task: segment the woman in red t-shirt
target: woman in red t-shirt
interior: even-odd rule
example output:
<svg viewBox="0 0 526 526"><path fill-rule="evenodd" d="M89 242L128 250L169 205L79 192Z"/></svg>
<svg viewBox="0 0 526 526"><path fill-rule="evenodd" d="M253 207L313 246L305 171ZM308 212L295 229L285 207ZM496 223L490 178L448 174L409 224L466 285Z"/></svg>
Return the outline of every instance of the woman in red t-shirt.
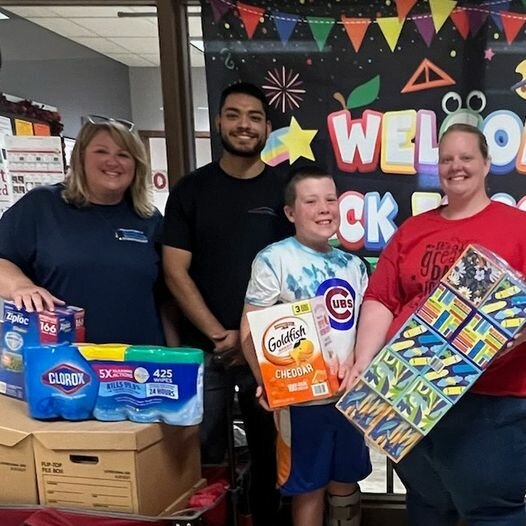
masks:
<svg viewBox="0 0 526 526"><path fill-rule="evenodd" d="M410 526L455 526L461 516L471 525L494 524L509 526L524 526L526 522L524 499L526 491L526 345L524 331L518 337L512 350L492 363L476 383L419 444L395 467L407 490L407 508ZM487 142L483 134L475 127L464 124L453 124L442 136L439 146L439 175L442 188L447 197L447 204L436 209L410 218L402 224L383 252L368 287L362 307L355 350L356 362L344 384L351 386L377 353L398 330L426 297L469 243L479 244L505 259L513 268L526 275L526 213L508 205L491 201L486 190L486 178L490 168Z"/></svg>

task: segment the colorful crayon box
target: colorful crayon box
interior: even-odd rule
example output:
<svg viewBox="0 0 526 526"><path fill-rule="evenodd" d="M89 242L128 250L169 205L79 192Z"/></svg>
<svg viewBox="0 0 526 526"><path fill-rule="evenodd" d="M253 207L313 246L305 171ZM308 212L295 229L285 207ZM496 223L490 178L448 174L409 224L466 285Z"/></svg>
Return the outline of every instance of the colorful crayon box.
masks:
<svg viewBox="0 0 526 526"><path fill-rule="evenodd" d="M356 427L361 430L369 441L382 449L386 455L396 462L402 459L420 439L424 437L473 384L495 357L526 325L526 279L493 253L477 245L469 245L431 293L399 331L375 357L355 387L343 395L336 406Z"/></svg>
<svg viewBox="0 0 526 526"><path fill-rule="evenodd" d="M270 407L274 408L332 397L338 392L338 380L329 367L331 342L330 335L330 325L323 298L314 299L286 304L281 304L248 313L248 320L265 390Z"/></svg>

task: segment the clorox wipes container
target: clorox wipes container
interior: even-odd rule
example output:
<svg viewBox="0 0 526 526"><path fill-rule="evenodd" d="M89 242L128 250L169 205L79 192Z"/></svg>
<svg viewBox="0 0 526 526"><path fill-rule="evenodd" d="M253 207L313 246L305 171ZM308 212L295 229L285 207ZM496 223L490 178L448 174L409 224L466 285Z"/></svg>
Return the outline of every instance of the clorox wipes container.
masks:
<svg viewBox="0 0 526 526"><path fill-rule="evenodd" d="M80 353L77 347L69 343L24 347L24 363L26 394L30 417L43 420L61 418L68 420L83 420L92 418L92 413L96 402L99 383L88 362Z"/></svg>
<svg viewBox="0 0 526 526"><path fill-rule="evenodd" d="M156 346L129 346L122 353L108 345L83 345L79 349L88 360L100 383L98 396L94 411L94 418L105 421L128 419L138 423L162 422L172 425L194 425L201 422L203 411L203 351L191 348L171 348Z"/></svg>
<svg viewBox="0 0 526 526"><path fill-rule="evenodd" d="M123 364L125 357L125 352L129 345L123 344L97 344L83 343L78 346L80 352L90 365L99 382L98 394L96 403L94 407L94 419L106 421L118 421L127 420L127 411L126 404L122 403L115 403L113 395L118 381L119 385L133 378L133 372L131 368Z"/></svg>

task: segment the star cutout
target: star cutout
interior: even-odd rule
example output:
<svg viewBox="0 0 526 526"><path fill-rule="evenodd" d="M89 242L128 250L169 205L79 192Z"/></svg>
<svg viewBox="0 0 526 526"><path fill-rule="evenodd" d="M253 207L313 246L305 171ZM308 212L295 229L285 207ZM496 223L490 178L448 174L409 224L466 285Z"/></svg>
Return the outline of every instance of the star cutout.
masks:
<svg viewBox="0 0 526 526"><path fill-rule="evenodd" d="M290 124L289 131L279 138L281 142L288 149L289 155L289 164L293 164L300 156L313 161L315 160L310 144L318 130L303 130L294 117L292 117Z"/></svg>
<svg viewBox="0 0 526 526"><path fill-rule="evenodd" d="M491 61L494 56L495 56L495 52L491 49L493 48L486 48L484 52L484 59Z"/></svg>

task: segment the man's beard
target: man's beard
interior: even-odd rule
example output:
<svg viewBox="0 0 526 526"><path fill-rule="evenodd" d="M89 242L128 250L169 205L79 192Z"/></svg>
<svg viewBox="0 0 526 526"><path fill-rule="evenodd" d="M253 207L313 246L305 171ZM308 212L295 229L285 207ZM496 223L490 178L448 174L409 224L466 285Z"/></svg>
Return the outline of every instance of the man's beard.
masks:
<svg viewBox="0 0 526 526"><path fill-rule="evenodd" d="M266 143L266 137L260 139L252 149L237 149L221 132L221 142L224 149L229 153L236 156L249 158L258 156L264 148Z"/></svg>

